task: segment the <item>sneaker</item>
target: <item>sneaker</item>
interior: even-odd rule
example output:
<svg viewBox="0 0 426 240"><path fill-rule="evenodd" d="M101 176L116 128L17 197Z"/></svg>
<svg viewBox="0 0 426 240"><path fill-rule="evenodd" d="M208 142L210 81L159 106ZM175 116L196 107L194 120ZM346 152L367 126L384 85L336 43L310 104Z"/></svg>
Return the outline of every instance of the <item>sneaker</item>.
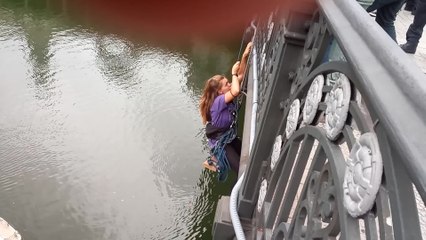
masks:
<svg viewBox="0 0 426 240"><path fill-rule="evenodd" d="M417 44L415 44L407 42L408 43L402 44L400 45L401 49L405 52L407 53L414 54L416 52Z"/></svg>

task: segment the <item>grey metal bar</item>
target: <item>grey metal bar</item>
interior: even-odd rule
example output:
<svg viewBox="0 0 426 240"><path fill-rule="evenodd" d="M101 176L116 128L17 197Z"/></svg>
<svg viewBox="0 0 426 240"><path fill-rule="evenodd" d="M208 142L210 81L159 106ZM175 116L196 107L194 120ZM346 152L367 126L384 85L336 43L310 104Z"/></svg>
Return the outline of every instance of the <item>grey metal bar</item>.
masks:
<svg viewBox="0 0 426 240"><path fill-rule="evenodd" d="M380 186L376 201L378 219L379 223L379 227L380 239L383 240L389 240L394 239L393 236L393 230L391 226L386 222L387 220L391 215L388 200L389 197L387 191L384 186Z"/></svg>
<svg viewBox="0 0 426 240"><path fill-rule="evenodd" d="M365 227L367 240L378 240L377 229L375 220L375 216L371 213L369 213L363 218Z"/></svg>
<svg viewBox="0 0 426 240"><path fill-rule="evenodd" d="M343 135L348 146L349 150L351 150L353 145L355 144L356 140L354 136L352 127L345 125L343 131Z"/></svg>
<svg viewBox="0 0 426 240"><path fill-rule="evenodd" d="M253 98L253 85L252 68L248 64L249 70L249 74L247 81L247 91L245 108L244 121L243 131L242 138L242 146L240 159L239 176L240 177L243 172L245 172L248 162L250 153L249 149L251 148L249 146L251 130L251 125L255 123L251 123L252 102Z"/></svg>
<svg viewBox="0 0 426 240"><path fill-rule="evenodd" d="M279 159L284 162L282 170L276 169L276 174L279 178L278 183L274 189L272 198L270 212L277 213L280 206L281 201L288 183L288 178L290 174L293 165L299 149L300 141L296 141L290 143L290 149L287 154L285 159ZM268 216L266 225L269 226L274 223L275 218Z"/></svg>
<svg viewBox="0 0 426 240"><path fill-rule="evenodd" d="M423 162L426 155L426 103L426 94L425 75L411 61L407 55L396 45L355 1L339 0L318 0L322 12L325 16L329 26L338 42L348 61L353 67L357 69L356 73L363 91L363 97L368 99L372 107L379 117L393 146L405 157L401 159L406 167L424 202L426 201L426 166ZM401 124L407 122L411 124Z"/></svg>
<svg viewBox="0 0 426 240"><path fill-rule="evenodd" d="M312 196L309 196L308 189L311 184L312 179L316 179L318 176L326 160L326 156L323 147L320 145L318 145L317 149L313 158L312 161L309 171L308 181L306 181L303 187L302 192L301 199L306 199L309 201L313 201ZM293 218L293 219L289 228L289 229L293 229L295 222L295 218ZM296 210L300 209L302 201L299 201L296 207ZM308 225L314 225L314 221L310 221L309 220Z"/></svg>
<svg viewBox="0 0 426 240"><path fill-rule="evenodd" d="M388 143L387 133L383 126L380 124L376 127L382 158L385 159L384 164L384 172L386 183L386 187L389 192L389 200L391 209L394 237L399 240L404 240L420 239L422 238L417 208L414 195L412 184L406 171L402 160L399 156L399 153L395 152L395 148Z"/></svg>
<svg viewBox="0 0 426 240"><path fill-rule="evenodd" d="M294 199L296 196L300 181L301 181L304 170L308 161L309 156L313 147L314 141L315 139L309 136L305 136L304 140L297 158L295 163L293 169L292 175L290 176L288 185L287 189L287 193L284 197L283 202L284 203L282 211L282 217L286 220L289 215L293 204Z"/></svg>
<svg viewBox="0 0 426 240"><path fill-rule="evenodd" d="M292 156L298 150L300 142L296 142L298 143L294 143L288 148L286 148L282 150L277 163L275 169L271 174L269 184L271 186L276 186L279 182L280 177L283 169L283 166L285 163L284 159L288 159L288 153L289 155L291 151ZM273 196L276 193L273 191L268 191L265 197L265 201L271 201Z"/></svg>
<svg viewBox="0 0 426 240"><path fill-rule="evenodd" d="M349 111L358 128L361 132L362 133L368 132L372 130L373 130L373 126L369 126L368 123L365 118L364 114L362 113L360 108L358 104L353 100L351 102L350 100Z"/></svg>

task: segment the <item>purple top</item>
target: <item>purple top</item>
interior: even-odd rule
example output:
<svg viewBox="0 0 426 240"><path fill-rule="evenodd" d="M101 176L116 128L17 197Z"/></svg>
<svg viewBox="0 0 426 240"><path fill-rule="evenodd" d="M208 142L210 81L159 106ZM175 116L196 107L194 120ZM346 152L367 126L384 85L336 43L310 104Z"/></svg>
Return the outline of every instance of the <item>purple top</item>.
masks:
<svg viewBox="0 0 426 240"><path fill-rule="evenodd" d="M230 127L233 121L233 117L232 112L235 108L235 106L232 102L227 104L225 101L225 94L222 94L215 98L215 99L210 109L211 122L213 126L220 128L225 128ZM208 143L210 148L214 147L215 143L216 145L216 140L209 139Z"/></svg>

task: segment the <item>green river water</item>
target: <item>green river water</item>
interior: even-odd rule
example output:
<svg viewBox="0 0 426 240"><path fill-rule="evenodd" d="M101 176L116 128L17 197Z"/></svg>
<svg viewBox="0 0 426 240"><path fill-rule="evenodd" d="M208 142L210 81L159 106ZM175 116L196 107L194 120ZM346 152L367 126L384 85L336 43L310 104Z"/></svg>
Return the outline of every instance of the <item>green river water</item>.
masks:
<svg viewBox="0 0 426 240"><path fill-rule="evenodd" d="M109 239L211 239L211 231L217 199L222 195L228 195L235 176L231 176L227 183L218 183L214 175L202 169L201 165L208 154L202 125L198 112L198 102L205 79L216 73L229 73L229 68L236 59L238 44L216 44L193 40L183 46L156 45L140 39L129 39L125 36L98 30L96 26L69 16L66 12L50 8L44 1L26 1L0 0L0 215L13 225L26 240Z"/></svg>

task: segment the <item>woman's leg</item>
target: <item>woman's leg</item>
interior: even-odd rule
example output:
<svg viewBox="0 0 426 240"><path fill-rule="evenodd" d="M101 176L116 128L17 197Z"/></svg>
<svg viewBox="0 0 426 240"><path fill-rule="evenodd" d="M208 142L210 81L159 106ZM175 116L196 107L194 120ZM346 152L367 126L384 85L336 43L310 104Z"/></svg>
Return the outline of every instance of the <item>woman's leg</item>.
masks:
<svg viewBox="0 0 426 240"><path fill-rule="evenodd" d="M225 146L226 156L231 167L231 169L237 173L238 173L239 169L240 153L240 148L238 152L238 142L233 143L235 142L234 141ZM241 149L241 144L239 146ZM235 148L234 146L235 144Z"/></svg>
<svg viewBox="0 0 426 240"><path fill-rule="evenodd" d="M241 155L241 151L242 143L241 141L237 136L230 144L238 154L239 155Z"/></svg>

